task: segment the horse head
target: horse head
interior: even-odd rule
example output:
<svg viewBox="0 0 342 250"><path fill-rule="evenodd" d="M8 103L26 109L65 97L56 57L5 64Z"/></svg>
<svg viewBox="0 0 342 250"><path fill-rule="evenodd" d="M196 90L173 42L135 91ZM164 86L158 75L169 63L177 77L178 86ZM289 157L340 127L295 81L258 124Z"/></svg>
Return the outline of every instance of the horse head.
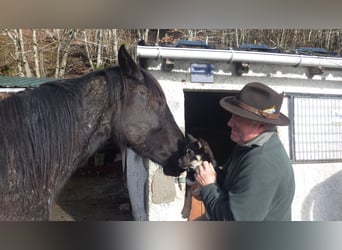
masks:
<svg viewBox="0 0 342 250"><path fill-rule="evenodd" d="M123 105L120 117L120 129L125 141L126 145L131 148L141 156L146 157L163 166L163 170L166 175L177 176L184 170L179 165L178 159L183 155L186 142L183 134L177 125L171 112L168 106L163 92L157 80L148 72L137 65L127 51L124 46L121 46L118 55L119 63L119 67L124 79L126 91L125 104Z"/></svg>

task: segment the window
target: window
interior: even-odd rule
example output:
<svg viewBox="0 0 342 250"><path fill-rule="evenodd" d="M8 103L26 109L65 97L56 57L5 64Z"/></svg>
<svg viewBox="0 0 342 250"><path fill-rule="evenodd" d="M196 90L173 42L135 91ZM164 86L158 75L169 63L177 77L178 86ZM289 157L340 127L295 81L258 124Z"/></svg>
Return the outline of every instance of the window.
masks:
<svg viewBox="0 0 342 250"><path fill-rule="evenodd" d="M294 93L287 93L289 104L289 116L291 120L291 123L289 127L290 141L290 157L293 162L333 162L342 161L342 95L336 95L302 94Z"/></svg>

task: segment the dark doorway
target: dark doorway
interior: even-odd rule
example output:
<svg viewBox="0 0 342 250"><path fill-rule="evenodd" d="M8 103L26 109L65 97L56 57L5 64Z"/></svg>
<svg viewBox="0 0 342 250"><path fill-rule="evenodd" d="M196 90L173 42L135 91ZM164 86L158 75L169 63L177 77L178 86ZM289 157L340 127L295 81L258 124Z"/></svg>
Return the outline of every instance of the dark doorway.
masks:
<svg viewBox="0 0 342 250"><path fill-rule="evenodd" d="M229 112L225 111L219 104L220 99L226 96L235 96L237 92L229 91L212 91L184 90L185 100L185 132L191 134L195 137L200 137L207 141L211 147L219 166L220 165L224 164L230 154L234 145L230 138L230 128L226 125L231 116Z"/></svg>

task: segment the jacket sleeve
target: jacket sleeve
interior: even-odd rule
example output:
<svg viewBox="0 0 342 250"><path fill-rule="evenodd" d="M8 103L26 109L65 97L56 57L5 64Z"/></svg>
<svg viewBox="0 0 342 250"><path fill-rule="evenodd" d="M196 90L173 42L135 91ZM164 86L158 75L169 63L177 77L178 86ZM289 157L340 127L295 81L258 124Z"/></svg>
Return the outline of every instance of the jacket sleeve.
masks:
<svg viewBox="0 0 342 250"><path fill-rule="evenodd" d="M216 184L210 184L201 188L201 196L206 209L206 212L209 216L210 220L218 220L233 221L234 219L230 206L230 202L229 201L228 196L225 195L220 187Z"/></svg>
<svg viewBox="0 0 342 250"><path fill-rule="evenodd" d="M257 157L253 157L251 161L247 158L240 162L239 169L231 179L233 183L224 183L229 186L229 190L225 193L217 184L211 184L202 188L201 192L201 196L209 216L211 220L222 220L255 221L264 220L272 204L279 180L279 174L275 173L278 169L274 167L274 162Z"/></svg>

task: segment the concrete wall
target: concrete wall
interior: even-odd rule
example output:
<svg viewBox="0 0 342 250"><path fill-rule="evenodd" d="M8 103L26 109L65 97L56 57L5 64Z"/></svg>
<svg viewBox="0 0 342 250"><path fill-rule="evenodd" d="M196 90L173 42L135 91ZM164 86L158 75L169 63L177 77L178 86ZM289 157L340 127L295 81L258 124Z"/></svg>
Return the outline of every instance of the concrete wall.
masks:
<svg viewBox="0 0 342 250"><path fill-rule="evenodd" d="M270 86L279 92L315 93L336 94L342 94L342 72L334 70L325 70L323 74L312 77L308 77L308 68L292 67L288 66L251 64L249 73L238 76L234 76L234 72L232 72L232 65L221 63L214 63L214 83L190 83L190 62L182 61L176 62L173 71L167 73L160 71L160 62L156 60L149 60L149 70L159 81L167 97L168 103L179 126L184 130L184 89L219 90L239 90L247 83L253 81L260 81ZM342 220L342 162L335 163L303 164L294 164L295 177L296 183L296 191L292 208L293 220L313 220L317 221L324 220ZM170 203L170 197L165 197L165 202L159 202L157 205L152 199L154 191L150 188L152 184L152 179L156 172L156 167L151 164L147 164L148 177L145 184L147 194L145 201L147 209L144 219L149 220L185 220L180 216L184 193L184 188L180 183L168 184L176 189L176 195L171 196L175 199ZM279 127L279 135L286 149L289 150L289 133L287 127ZM288 114L287 105L283 105L281 112ZM134 164L132 161L127 164Z"/></svg>

